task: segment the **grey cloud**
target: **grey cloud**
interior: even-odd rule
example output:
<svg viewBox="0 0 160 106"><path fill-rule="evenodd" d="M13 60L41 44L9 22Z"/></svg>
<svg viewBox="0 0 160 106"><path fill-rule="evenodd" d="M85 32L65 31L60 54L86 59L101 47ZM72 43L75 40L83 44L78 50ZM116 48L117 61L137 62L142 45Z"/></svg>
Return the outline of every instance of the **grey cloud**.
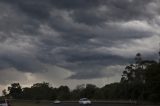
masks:
<svg viewBox="0 0 160 106"><path fill-rule="evenodd" d="M101 5L96 7L97 8L85 9L85 8L82 10L75 10L72 15L73 19L78 22L83 23L90 25L97 25L102 24L107 21L107 22L114 21L124 21L135 20L140 19L141 20L145 18L146 19L152 19L154 17L153 14L152 14L147 11L146 10L148 4L152 2L151 0L131 0L133 1L125 0L120 0L122 1L114 0L102 0L101 3ZM103 9L100 9L101 8Z"/></svg>
<svg viewBox="0 0 160 106"><path fill-rule="evenodd" d="M0 67L0 69L13 68L13 67L20 71L31 72L39 72L45 70L45 69L42 64L42 63L37 60L35 60L37 59L31 56L32 55L19 54L17 50L17 53L9 52L4 53L6 54L0 54L0 64L1 62Z"/></svg>
<svg viewBox="0 0 160 106"><path fill-rule="evenodd" d="M123 68L124 70L124 68L123 64L122 66L118 65L115 65L111 66L113 65L108 66L104 67L106 66L102 67L97 68L99 67L95 67L93 66L95 65L90 65L87 70L79 71L78 74L74 74L68 78L73 79L88 79L103 78L107 78L105 77L110 78L117 76L121 77L119 76L121 75ZM92 66L92 68L90 67Z"/></svg>
<svg viewBox="0 0 160 106"><path fill-rule="evenodd" d="M37 72L43 70L48 71L43 64L56 65L68 69L76 73L68 78L73 79L87 79L105 77L105 76L101 70L105 67L112 65L122 64L122 65L131 61L131 58L125 58L118 55L114 55L110 52L98 51L100 52L93 51L96 49L102 47L110 48L119 45L127 44L131 41L137 39L148 38L154 35L155 33L148 30L144 30L126 29L116 25L110 25L110 23L117 23L115 22L123 23L134 20L144 20L151 24L151 27L155 16L160 15L158 10L148 7L149 3L156 2L155 6L160 1L154 0L73 0L69 1L63 0L29 0L25 1L19 0L1 0L0 3L1 7L0 8L1 17L0 15L0 39L2 47L0 48L0 69L4 69L6 68L13 67L19 71L33 72ZM20 41L35 46L26 48L25 43L23 47L16 44ZM2 48L6 48L5 45L15 45L18 50L14 50L14 48L7 48L10 50L1 49ZM148 8L153 11L144 11ZM27 51L27 55L23 52L21 51Z"/></svg>
<svg viewBox="0 0 160 106"><path fill-rule="evenodd" d="M11 0L3 0L1 1L11 3L17 6L20 10L33 18L35 17L37 19L48 19L48 18L50 15L50 10L56 8L63 10L72 11L74 11L73 12L72 16L75 21L82 23L91 24L96 24L94 25L107 21L114 21L119 20L119 21L135 19L152 18L152 15L147 11L146 10L146 6L150 3L156 1L156 0L150 1L152 0L120 0L122 1L114 0L79 0L72 0L68 2L69 1L64 0L58 1L60 0L44 0L46 1L40 0L34 0L36 1L29 0L25 1L17 0L16 2ZM100 6L106 6L106 11L99 11Z"/></svg>
<svg viewBox="0 0 160 106"><path fill-rule="evenodd" d="M79 72L75 74L70 76L69 79L80 79L78 80L83 79L89 79L102 78L106 77L106 75L102 73L100 72L102 71L98 72L99 71L96 72L95 70L91 71L88 72L88 71L83 70L83 72Z"/></svg>
<svg viewBox="0 0 160 106"><path fill-rule="evenodd" d="M68 10L75 9L83 9L86 8L84 9L93 8L101 4L101 0L72 0L68 2L69 1L64 0L58 1L60 0L52 0L53 5L57 7L57 8L66 9L70 9Z"/></svg>
<svg viewBox="0 0 160 106"><path fill-rule="evenodd" d="M16 8L17 8L23 13L24 13L33 18L40 19L47 19L45 18L49 17L50 4L49 1L51 0L44 0L46 1L42 0L33 0L35 1L30 0L24 1L18 0L14 1L16 0L2 0L2 2L8 3L12 5Z"/></svg>

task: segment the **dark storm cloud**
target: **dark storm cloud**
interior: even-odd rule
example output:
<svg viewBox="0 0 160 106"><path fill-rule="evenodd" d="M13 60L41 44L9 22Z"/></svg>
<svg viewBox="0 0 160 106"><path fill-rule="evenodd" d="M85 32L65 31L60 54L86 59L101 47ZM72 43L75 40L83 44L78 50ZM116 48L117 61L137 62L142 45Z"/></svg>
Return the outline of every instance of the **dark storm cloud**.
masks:
<svg viewBox="0 0 160 106"><path fill-rule="evenodd" d="M27 14L33 18L33 17L45 19L49 17L49 13L52 7L53 8L58 8L64 10L70 10L74 11L72 15L74 20L81 23L92 24L97 24L101 22L113 20L127 20L140 18L148 18L152 17L151 14L146 11L146 5L151 2L157 0L120 0L122 1L116 0L72 0L68 2L69 1L64 0L58 1L60 0L33 0L22 1L20 0L1 0L1 1L16 5L21 11ZM103 6L106 7L106 10L102 11L96 9L101 7Z"/></svg>
<svg viewBox="0 0 160 106"><path fill-rule="evenodd" d="M10 57L1 57L0 59L1 59L0 63L2 63L0 66L1 69L4 69L10 67L14 67L19 70L22 71L28 72L32 72L44 70L44 67L42 67L41 68L40 63L36 62L38 63L35 63L36 61L29 57L20 56L14 57L16 56L12 57L8 56Z"/></svg>
<svg viewBox="0 0 160 106"><path fill-rule="evenodd" d="M87 64L87 62L95 64L93 63L102 63L99 65L111 65L119 63L118 61L115 62L115 60L119 60L121 61L122 59L124 63L125 58L119 57L120 56L116 56L109 54L102 54L93 52L93 53L89 51L84 52L84 53L77 50L77 52L72 52L72 53L70 52L66 53L68 52L63 52L69 55L66 56L69 56L65 59L69 62L76 63L76 62L80 63L79 62L82 64Z"/></svg>
<svg viewBox="0 0 160 106"><path fill-rule="evenodd" d="M134 1L124 0L119 1L117 0L101 0L101 5L99 5L99 9L95 8L87 9L87 10L85 9L75 10L72 15L74 20L81 23L82 23L94 25L101 24L106 21L125 21L135 19L152 18L151 14L147 12L146 11L146 5L152 1L146 0L132 0Z"/></svg>
<svg viewBox="0 0 160 106"><path fill-rule="evenodd" d="M0 0L0 42L0 69L10 68L13 67L19 71L32 72L38 72L43 70L47 70L45 66L47 64L54 65L68 69L76 74L74 74L68 78L75 79L85 79L105 77L105 76L101 70L106 67L112 65L123 65L131 61L129 57L118 55L113 55L111 51L107 50L99 49L102 47L108 48L117 47L126 43L125 47L129 47L128 44L133 40L145 38L149 38L155 34L155 32L148 30L138 30L134 28L127 29L123 28L121 24L131 21L131 25L133 24L132 21L138 20L138 22L145 21L152 26L152 22L155 17L159 15L158 6L159 1L155 0L68 0L25 0Z"/></svg>
<svg viewBox="0 0 160 106"><path fill-rule="evenodd" d="M72 47L57 49L57 53L53 54L49 54L44 58L42 57L41 56L42 61L45 61L49 63L52 63L56 61L55 65L56 64L58 66L63 67L67 69L69 69L73 72L75 72L77 73L69 77L71 79L85 79L100 78L106 76L106 75L101 72L102 69L107 66L114 65L118 65L116 64L123 65L129 62L130 62L131 59L109 54L98 53L91 51L93 50L88 50L84 51L80 49L85 49L80 47L76 48L72 48L73 46ZM50 58L45 58L47 57L49 57ZM66 62L63 62L64 61Z"/></svg>
<svg viewBox="0 0 160 106"><path fill-rule="evenodd" d="M42 19L46 19L49 15L50 5L49 0L44 0L46 1L42 0L33 0L35 1L29 0L25 1L19 0L2 0L3 2L8 3L9 3L17 8L19 8L20 11L27 14L29 16L33 18Z"/></svg>
<svg viewBox="0 0 160 106"><path fill-rule="evenodd" d="M72 0L68 2L69 1L64 0L58 1L60 0L51 0L54 6L58 7L56 8L67 9L71 10L74 9L84 9L95 8L95 6L97 6L101 4L101 0Z"/></svg>

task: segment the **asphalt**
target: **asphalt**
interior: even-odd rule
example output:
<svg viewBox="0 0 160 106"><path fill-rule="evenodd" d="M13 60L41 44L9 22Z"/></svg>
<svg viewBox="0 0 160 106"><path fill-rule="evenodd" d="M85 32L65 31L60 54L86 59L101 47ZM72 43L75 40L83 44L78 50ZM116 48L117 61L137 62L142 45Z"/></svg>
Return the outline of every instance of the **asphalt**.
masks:
<svg viewBox="0 0 160 106"><path fill-rule="evenodd" d="M60 103L60 104L50 104L50 106L153 106L153 105L137 105L137 104L110 104L110 103L93 103L91 105L80 105L78 103ZM155 106L155 105L154 106Z"/></svg>

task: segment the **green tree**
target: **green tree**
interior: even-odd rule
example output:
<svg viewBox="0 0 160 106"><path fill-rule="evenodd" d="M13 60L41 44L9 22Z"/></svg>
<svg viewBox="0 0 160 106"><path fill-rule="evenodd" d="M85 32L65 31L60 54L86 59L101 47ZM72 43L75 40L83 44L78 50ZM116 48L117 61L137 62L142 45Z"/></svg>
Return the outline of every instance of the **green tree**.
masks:
<svg viewBox="0 0 160 106"><path fill-rule="evenodd" d="M80 84L82 85L77 85L77 86L71 93L71 97L73 100L77 100L81 98L85 97L84 91L85 87L85 84Z"/></svg>
<svg viewBox="0 0 160 106"><path fill-rule="evenodd" d="M6 97L7 96L7 92L5 88L3 91L2 89L2 96Z"/></svg>
<svg viewBox="0 0 160 106"><path fill-rule="evenodd" d="M19 83L12 83L11 86L8 87L9 95L16 99L20 99L22 96L22 89Z"/></svg>
<svg viewBox="0 0 160 106"><path fill-rule="evenodd" d="M32 85L30 89L32 89L30 91L33 99L39 99L37 100L41 99L39 100L44 99L50 99L52 95L51 96L52 92L52 89L49 85L49 83L43 82L44 83L39 83L33 84L33 87Z"/></svg>
<svg viewBox="0 0 160 106"><path fill-rule="evenodd" d="M93 99L95 95L97 88L95 85L91 84L87 84L85 90L84 88L85 97L90 98L88 99Z"/></svg>
<svg viewBox="0 0 160 106"><path fill-rule="evenodd" d="M147 67L143 66L147 64L143 64L146 62L143 61L140 53L137 53L135 58L135 62L136 63L132 64L126 66L124 71L123 72L122 79L121 77L121 82L132 83L144 83L145 81L145 73L144 75L145 71L145 68Z"/></svg>
<svg viewBox="0 0 160 106"><path fill-rule="evenodd" d="M70 98L70 90L68 86L61 86L57 89L58 93L57 98L61 100L69 100Z"/></svg>
<svg viewBox="0 0 160 106"><path fill-rule="evenodd" d="M160 100L160 64L156 63L149 65L146 70L146 84L147 88L148 100L155 101L155 102L159 102Z"/></svg>

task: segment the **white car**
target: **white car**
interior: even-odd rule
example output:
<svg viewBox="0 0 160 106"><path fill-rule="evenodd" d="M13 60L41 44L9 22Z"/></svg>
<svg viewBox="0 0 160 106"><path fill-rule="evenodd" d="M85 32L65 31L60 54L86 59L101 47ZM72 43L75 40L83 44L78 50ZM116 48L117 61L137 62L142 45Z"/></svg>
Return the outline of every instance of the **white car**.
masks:
<svg viewBox="0 0 160 106"><path fill-rule="evenodd" d="M10 106L9 102L8 101L4 99L5 100L0 100L0 106Z"/></svg>
<svg viewBox="0 0 160 106"><path fill-rule="evenodd" d="M81 98L79 101L79 104L86 105L87 104L91 104L91 101L89 99L85 98Z"/></svg>
<svg viewBox="0 0 160 106"><path fill-rule="evenodd" d="M54 103L56 104L60 104L62 102L59 100L55 100Z"/></svg>

